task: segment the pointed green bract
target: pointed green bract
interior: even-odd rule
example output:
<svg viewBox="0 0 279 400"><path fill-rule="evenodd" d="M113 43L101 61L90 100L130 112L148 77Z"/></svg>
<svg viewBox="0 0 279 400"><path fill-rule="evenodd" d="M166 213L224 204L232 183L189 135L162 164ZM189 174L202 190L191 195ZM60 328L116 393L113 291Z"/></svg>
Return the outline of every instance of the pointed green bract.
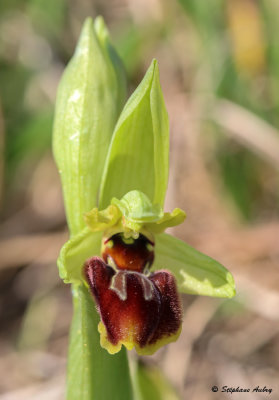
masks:
<svg viewBox="0 0 279 400"><path fill-rule="evenodd" d="M126 87L123 69L121 63L109 41L108 34L102 19L97 19L95 29L92 19L88 18L84 24L75 53L64 73L59 86L57 97L54 128L53 147L56 162L61 175L67 219L71 234L76 234L85 226L83 214L97 205L97 196L107 152L115 124L124 103Z"/></svg>
<svg viewBox="0 0 279 400"><path fill-rule="evenodd" d="M224 268L221 264L196 250L184 242L167 234L161 234L156 237L155 249L156 253L154 264L152 270L166 269L173 273L176 278L179 290L185 293L217 297L232 298L235 294L235 284L232 276L229 271Z"/></svg>
<svg viewBox="0 0 279 400"><path fill-rule="evenodd" d="M81 232L65 243L61 250L57 262L61 279L63 279L65 283L81 283L83 279L83 266L86 260L91 257L100 255L101 248L101 244L102 232L93 232L86 226Z"/></svg>
<svg viewBox="0 0 279 400"><path fill-rule="evenodd" d="M95 305L89 292L83 285L74 285L73 291L74 307L74 316L71 327L67 383L67 400L106 400L110 399L117 400L133 400L128 363L126 353L124 350L112 357L103 349L98 345L100 340L97 325L99 321L99 316L95 308Z"/></svg>
<svg viewBox="0 0 279 400"><path fill-rule="evenodd" d="M114 73L116 74L117 87L116 96L116 101L115 105L118 110L118 114L121 112L123 107L126 100L127 92L127 84L126 73L122 62L118 54L115 49L110 42L110 38L108 30L105 24L104 19L99 15L94 22L94 27L98 38L101 44L106 51L104 53L107 59L108 64L112 63L114 69Z"/></svg>
<svg viewBox="0 0 279 400"><path fill-rule="evenodd" d="M106 208L110 203L112 197L122 198L128 192L134 190L139 190L149 197L152 203L163 207L166 190L167 189L169 156L169 129L168 118L160 86L157 62L154 59L144 78L125 106L123 111L120 116L115 129L107 156L104 172L102 179L101 186L99 203L100 209Z"/></svg>

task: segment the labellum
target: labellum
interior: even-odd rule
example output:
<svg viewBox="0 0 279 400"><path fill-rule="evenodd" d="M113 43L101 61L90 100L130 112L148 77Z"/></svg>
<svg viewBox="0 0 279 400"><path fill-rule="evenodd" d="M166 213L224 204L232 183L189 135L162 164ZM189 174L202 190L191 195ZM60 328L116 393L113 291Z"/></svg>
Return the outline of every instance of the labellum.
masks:
<svg viewBox="0 0 279 400"><path fill-rule="evenodd" d="M102 259L94 256L85 263L84 271L86 280L97 304L97 308L101 318L98 328L101 335L101 346L112 354L117 353L123 345L130 350L134 347L138 353L143 355L152 354L160 347L177 339L180 333L182 316L181 305L176 286L175 280L171 273L165 270L160 270L150 274L150 268L154 259L154 243L142 234L136 239L131 237L126 238L123 233L118 233L103 240Z"/></svg>

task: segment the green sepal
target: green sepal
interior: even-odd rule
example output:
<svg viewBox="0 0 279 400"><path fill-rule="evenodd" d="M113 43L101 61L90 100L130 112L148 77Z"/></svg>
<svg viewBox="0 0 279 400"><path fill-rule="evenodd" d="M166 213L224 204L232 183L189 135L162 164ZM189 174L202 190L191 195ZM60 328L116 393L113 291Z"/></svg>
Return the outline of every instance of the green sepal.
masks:
<svg viewBox="0 0 279 400"><path fill-rule="evenodd" d="M194 249L186 243L165 233L156 236L155 248L156 250L155 261L151 270L166 269L173 273L177 281L179 291L184 293L202 295L215 297L232 298L235 294L235 285L233 277L229 271L218 262Z"/></svg>
<svg viewBox="0 0 279 400"><path fill-rule="evenodd" d="M125 101L125 82L123 69L119 60L109 41L108 33L102 19L97 19L94 27L92 19L88 18L84 24L75 53L64 72L58 89L55 114L53 141L53 149L56 162L61 176L67 220L71 234L75 234L85 227L83 214L97 205L97 197L106 157L114 127Z"/></svg>
<svg viewBox="0 0 279 400"><path fill-rule="evenodd" d="M65 283L81 283L83 280L83 266L86 260L91 257L100 255L101 247L102 232L93 232L86 226L80 233L76 235L65 243L60 252L59 257L57 261L59 272L60 277L64 280Z"/></svg>
<svg viewBox="0 0 279 400"><path fill-rule="evenodd" d="M128 192L134 190L139 190L149 197L153 203L163 207L165 195L167 187L169 160L169 129L168 118L159 81L159 74L156 60L153 60L142 81L138 87L129 99L120 116L113 134L107 157L101 184L99 203L101 210L109 205L112 197L121 198Z"/></svg>

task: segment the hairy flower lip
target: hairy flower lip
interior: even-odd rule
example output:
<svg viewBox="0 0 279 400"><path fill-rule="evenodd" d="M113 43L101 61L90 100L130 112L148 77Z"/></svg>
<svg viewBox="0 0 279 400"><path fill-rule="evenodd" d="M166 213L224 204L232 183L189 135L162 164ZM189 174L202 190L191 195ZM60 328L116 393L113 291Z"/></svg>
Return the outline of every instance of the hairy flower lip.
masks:
<svg viewBox="0 0 279 400"><path fill-rule="evenodd" d="M171 273L165 270L158 271L147 276L141 272L122 270L115 271L99 257L93 257L85 262L84 275L92 294L95 299L101 319L99 326L99 331L101 335L101 344L109 353L113 354L119 351L123 344L129 350L135 347L138 354L153 354L159 347L176 340L180 333L182 317L181 303L178 294L175 280Z"/></svg>

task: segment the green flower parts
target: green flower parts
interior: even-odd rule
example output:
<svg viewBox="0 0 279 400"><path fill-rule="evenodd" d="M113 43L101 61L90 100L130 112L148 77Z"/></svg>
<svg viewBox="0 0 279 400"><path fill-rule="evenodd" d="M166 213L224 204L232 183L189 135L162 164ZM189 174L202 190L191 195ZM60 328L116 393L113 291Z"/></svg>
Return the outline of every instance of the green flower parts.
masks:
<svg viewBox="0 0 279 400"><path fill-rule="evenodd" d="M191 247L182 241L163 232L168 228L183 223L186 214L178 208L166 213L163 209L168 180L169 158L169 123L160 85L157 61L153 60L141 83L124 105L126 86L122 64L110 43L108 33L102 19L98 18L94 24L90 18L85 22L77 49L64 74L58 92L54 133L54 153L61 176L67 217L72 238L62 247L58 262L60 276L66 283L73 283L74 295L79 289L90 294L91 306L86 308L88 319L96 304L100 323L92 328L100 332L100 344L111 354L119 352L123 344L128 350L134 347L141 354L151 354L164 344L176 340L181 330L182 310L178 292L228 298L235 296L234 278L221 264Z"/></svg>

